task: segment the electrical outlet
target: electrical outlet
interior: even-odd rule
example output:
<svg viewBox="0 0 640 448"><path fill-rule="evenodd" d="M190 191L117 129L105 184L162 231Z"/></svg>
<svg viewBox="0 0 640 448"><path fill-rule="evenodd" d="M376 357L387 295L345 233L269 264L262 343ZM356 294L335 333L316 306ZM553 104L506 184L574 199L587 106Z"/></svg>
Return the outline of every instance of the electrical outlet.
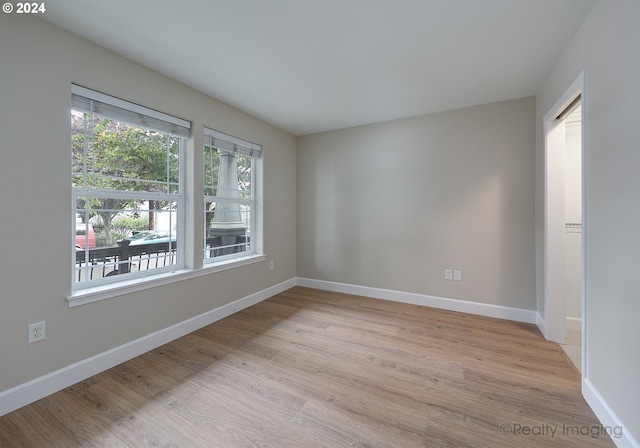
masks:
<svg viewBox="0 0 640 448"><path fill-rule="evenodd" d="M453 280L456 281L462 281L462 271L460 270L454 270L453 273Z"/></svg>
<svg viewBox="0 0 640 448"><path fill-rule="evenodd" d="M45 321L41 321L43 322L33 323L28 325L28 344L29 344L43 340L46 338L46 330Z"/></svg>
<svg viewBox="0 0 640 448"><path fill-rule="evenodd" d="M275 263L274 261L270 261L269 264L269 270L273 271L275 267Z"/></svg>
<svg viewBox="0 0 640 448"><path fill-rule="evenodd" d="M444 276L445 280L453 280L453 270L449 269L445 269L445 274Z"/></svg>

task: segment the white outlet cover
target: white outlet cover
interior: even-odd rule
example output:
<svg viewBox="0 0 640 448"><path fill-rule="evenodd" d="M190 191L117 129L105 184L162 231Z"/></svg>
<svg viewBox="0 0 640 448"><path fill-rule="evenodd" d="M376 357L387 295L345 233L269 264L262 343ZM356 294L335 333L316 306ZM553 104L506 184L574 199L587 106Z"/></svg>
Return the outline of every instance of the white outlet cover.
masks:
<svg viewBox="0 0 640 448"><path fill-rule="evenodd" d="M453 280L453 271L450 269L445 269L445 280Z"/></svg>
<svg viewBox="0 0 640 448"><path fill-rule="evenodd" d="M28 325L28 344L29 344L43 340L46 338L46 330L45 321L41 321L43 322L33 323Z"/></svg>
<svg viewBox="0 0 640 448"><path fill-rule="evenodd" d="M453 277L454 281L462 281L462 272L459 270L454 270L453 273Z"/></svg>

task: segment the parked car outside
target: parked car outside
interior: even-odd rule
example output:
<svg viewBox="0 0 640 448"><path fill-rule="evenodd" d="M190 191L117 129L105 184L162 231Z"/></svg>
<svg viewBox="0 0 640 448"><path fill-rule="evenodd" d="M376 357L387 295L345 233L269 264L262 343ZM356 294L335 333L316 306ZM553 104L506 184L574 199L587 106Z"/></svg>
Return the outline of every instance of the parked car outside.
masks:
<svg viewBox="0 0 640 448"><path fill-rule="evenodd" d="M80 223L76 223L75 226L76 232L75 241L76 249L80 249L85 250L88 241L88 246L90 249L96 247L96 239L95 235L94 230L91 224Z"/></svg>
<svg viewBox="0 0 640 448"><path fill-rule="evenodd" d="M172 241L170 242L176 242L176 236L174 232L170 237L170 232L166 231L142 231L137 233L128 239L130 241L129 245L131 246L135 245L160 243Z"/></svg>

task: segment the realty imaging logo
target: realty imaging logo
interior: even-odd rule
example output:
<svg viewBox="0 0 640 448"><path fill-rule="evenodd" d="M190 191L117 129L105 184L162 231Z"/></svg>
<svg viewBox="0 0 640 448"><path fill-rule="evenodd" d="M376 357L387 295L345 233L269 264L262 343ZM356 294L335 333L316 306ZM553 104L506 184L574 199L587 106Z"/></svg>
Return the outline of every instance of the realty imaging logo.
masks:
<svg viewBox="0 0 640 448"><path fill-rule="evenodd" d="M572 425L564 424L560 426L543 423L538 425L526 425L518 423L505 423L500 426L500 434L511 436L540 436L553 438L557 436L567 436L571 437L580 436L590 437L596 439L602 436L608 436L612 438L620 438L623 434L623 430L621 426L587 425Z"/></svg>

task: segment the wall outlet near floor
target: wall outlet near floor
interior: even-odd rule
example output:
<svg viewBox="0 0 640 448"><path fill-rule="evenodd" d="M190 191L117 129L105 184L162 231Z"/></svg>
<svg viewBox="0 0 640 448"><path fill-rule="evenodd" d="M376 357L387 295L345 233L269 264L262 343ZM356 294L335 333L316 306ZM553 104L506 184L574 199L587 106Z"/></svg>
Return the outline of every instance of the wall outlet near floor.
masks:
<svg viewBox="0 0 640 448"><path fill-rule="evenodd" d="M444 276L445 280L453 280L453 270L449 269L445 269L445 273Z"/></svg>
<svg viewBox="0 0 640 448"><path fill-rule="evenodd" d="M43 322L33 323L28 325L28 345L45 339L46 337L46 330L45 321L41 321Z"/></svg>
<svg viewBox="0 0 640 448"><path fill-rule="evenodd" d="M270 261L269 264L269 270L272 271L273 271L275 267L275 263L274 261Z"/></svg>
<svg viewBox="0 0 640 448"><path fill-rule="evenodd" d="M453 273L453 280L456 281L462 281L462 271L460 270L454 270Z"/></svg>

